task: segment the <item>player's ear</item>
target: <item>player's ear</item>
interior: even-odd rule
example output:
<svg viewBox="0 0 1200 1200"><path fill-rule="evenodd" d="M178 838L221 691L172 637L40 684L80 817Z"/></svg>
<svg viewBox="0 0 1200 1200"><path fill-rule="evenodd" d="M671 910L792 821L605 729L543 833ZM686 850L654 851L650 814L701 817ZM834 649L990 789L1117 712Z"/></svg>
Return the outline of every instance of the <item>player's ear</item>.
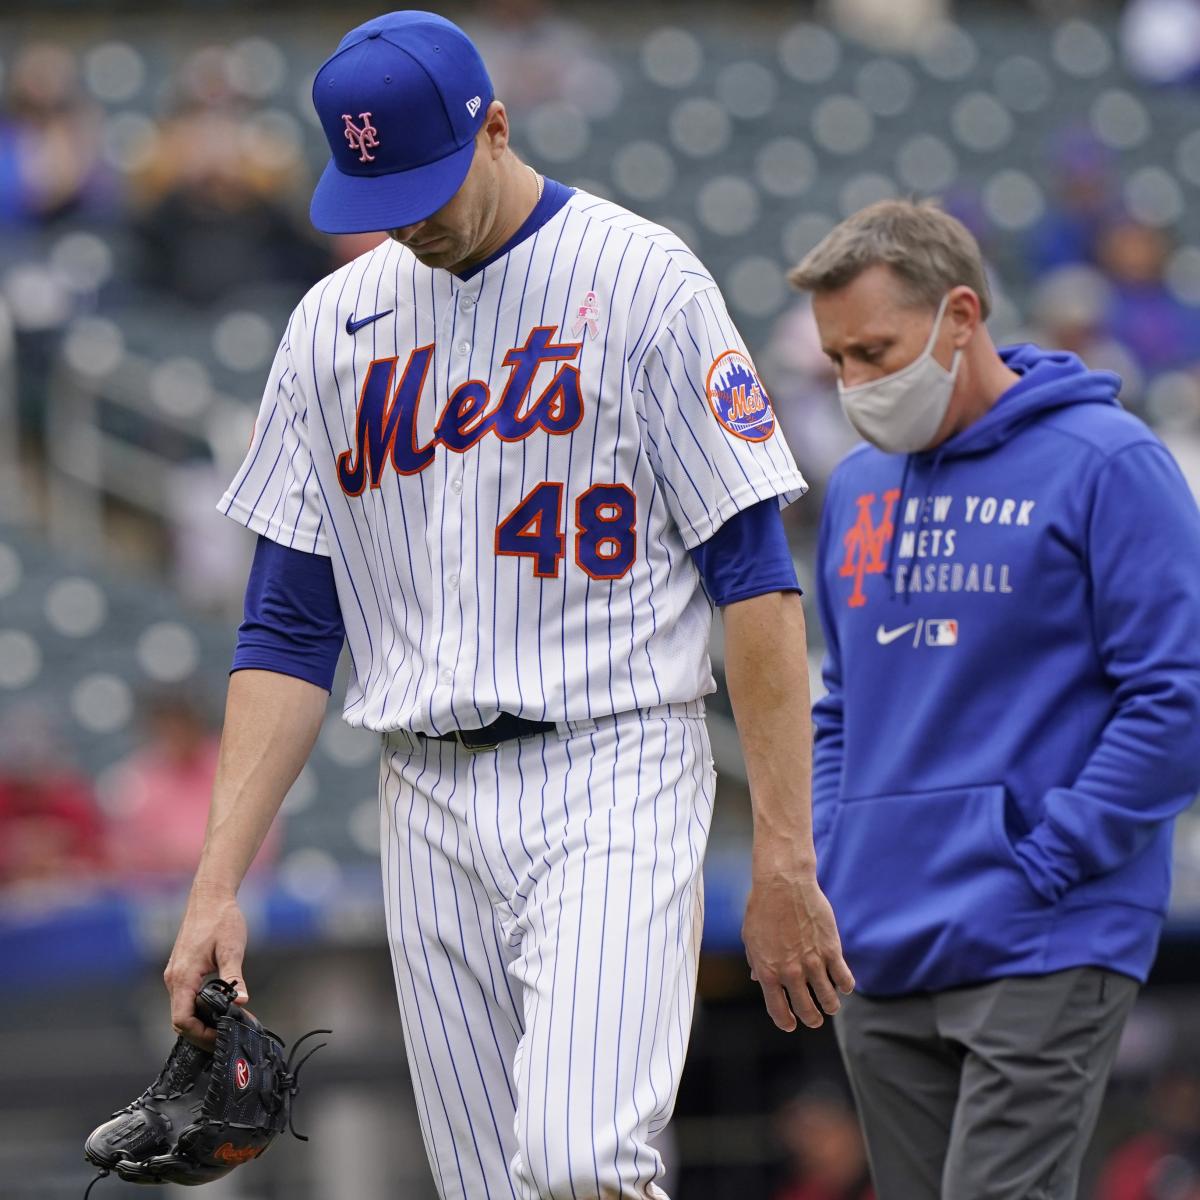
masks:
<svg viewBox="0 0 1200 1200"><path fill-rule="evenodd" d="M958 349L965 345L981 322L982 313L979 298L975 291L967 285L959 285L951 290L947 304L947 316L954 329L954 344Z"/></svg>
<svg viewBox="0 0 1200 1200"><path fill-rule="evenodd" d="M510 132L507 112L502 102L494 99L489 106L480 134L493 158L498 158L508 149Z"/></svg>

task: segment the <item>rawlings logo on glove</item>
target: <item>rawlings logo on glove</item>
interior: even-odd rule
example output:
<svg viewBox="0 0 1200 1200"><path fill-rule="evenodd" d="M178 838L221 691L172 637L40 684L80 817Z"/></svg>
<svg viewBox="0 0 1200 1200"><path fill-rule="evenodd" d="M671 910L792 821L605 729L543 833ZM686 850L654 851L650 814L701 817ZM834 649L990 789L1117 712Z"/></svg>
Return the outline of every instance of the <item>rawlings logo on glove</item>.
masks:
<svg viewBox="0 0 1200 1200"><path fill-rule="evenodd" d="M238 1165L260 1155L264 1151L265 1147L250 1146L235 1150L231 1143L227 1142L213 1152L213 1158L218 1161L226 1162L234 1165Z"/></svg>
<svg viewBox="0 0 1200 1200"><path fill-rule="evenodd" d="M285 1127L301 1140L291 1123L291 1104L297 1090L300 1067L324 1042L310 1050L293 1069L292 1059L303 1040L328 1030L315 1030L296 1041L290 1057L285 1058L283 1041L235 1003L236 986L219 979L208 982L196 996L196 1015L217 1034L212 1053L178 1037L160 1074L143 1094L91 1133L85 1143L85 1157L101 1170L88 1189L111 1172L130 1182L197 1185L222 1177L241 1164L261 1155Z"/></svg>

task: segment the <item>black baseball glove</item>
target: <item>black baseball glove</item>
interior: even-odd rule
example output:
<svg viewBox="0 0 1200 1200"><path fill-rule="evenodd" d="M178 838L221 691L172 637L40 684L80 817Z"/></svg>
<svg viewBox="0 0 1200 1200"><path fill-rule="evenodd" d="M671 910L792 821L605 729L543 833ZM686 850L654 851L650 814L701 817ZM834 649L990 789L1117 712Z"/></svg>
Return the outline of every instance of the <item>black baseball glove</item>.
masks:
<svg viewBox="0 0 1200 1200"><path fill-rule="evenodd" d="M302 1140L291 1124L291 1107L300 1068L308 1055L293 1069L281 1039L235 1002L236 985L217 979L206 984L196 996L196 1015L217 1034L214 1052L205 1051L179 1036L157 1078L138 1098L88 1135L84 1146L86 1158L101 1170L93 1184L111 1172L135 1183L199 1185L224 1176L239 1165L261 1155L285 1127ZM292 1052L307 1038L329 1030L315 1030L297 1041Z"/></svg>

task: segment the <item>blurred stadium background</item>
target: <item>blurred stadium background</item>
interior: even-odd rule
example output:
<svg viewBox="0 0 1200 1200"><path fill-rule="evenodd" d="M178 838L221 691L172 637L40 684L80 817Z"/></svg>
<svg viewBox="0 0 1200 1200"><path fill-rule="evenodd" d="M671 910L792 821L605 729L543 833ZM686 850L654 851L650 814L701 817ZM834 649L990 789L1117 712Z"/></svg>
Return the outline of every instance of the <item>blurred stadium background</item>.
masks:
<svg viewBox="0 0 1200 1200"><path fill-rule="evenodd" d="M7 1200L78 1198L90 1174L80 1158L84 1132L146 1085L171 1039L160 978L203 825L225 678L252 539L213 510L245 447L264 376L287 314L311 281L371 245L370 239L319 239L306 222L309 187L327 155L308 100L313 71L344 30L378 11L358 4L7 0L0 11L0 1118L0 1195ZM745 5L492 2L445 8L477 38L514 120L518 150L546 174L617 200L677 230L712 268L756 356L813 493L788 515L802 580L809 579L823 481L850 440L805 302L788 292L783 273L839 218L887 194L935 195L975 231L993 267L999 339L1037 338L1122 373L1125 403L1154 424L1200 490L1200 10L1195 0L1034 4L901 0ZM286 1036L332 1022L334 1042L310 1068L297 1124L313 1136L206 1190L214 1200L421 1200L432 1195L409 1088L383 933L376 858L375 742L341 724L334 702L321 740L243 894L252 926L249 974L257 1005ZM862 1157L829 1033L775 1033L744 967L738 936L749 836L747 791L726 702L717 696L710 721L723 782L707 870L709 906L697 1021L669 1149L680 1199L866 1200ZM1129 1026L1082 1194L1101 1200L1198 1200L1200 1183L1200 813L1180 821L1172 917L1154 976ZM141 1194L107 1179L97 1197Z"/></svg>

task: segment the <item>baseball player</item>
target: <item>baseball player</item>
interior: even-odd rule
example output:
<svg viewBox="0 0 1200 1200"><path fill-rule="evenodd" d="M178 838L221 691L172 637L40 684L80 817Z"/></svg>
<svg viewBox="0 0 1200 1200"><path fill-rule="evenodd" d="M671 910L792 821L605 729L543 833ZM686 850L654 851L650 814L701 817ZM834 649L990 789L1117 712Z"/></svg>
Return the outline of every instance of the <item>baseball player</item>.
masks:
<svg viewBox="0 0 1200 1200"><path fill-rule="evenodd" d="M278 351L247 457L219 507L259 535L234 664L211 818L192 894L166 974L176 1028L200 1038L189 1003L206 971L241 980L246 931L235 897L241 876L316 738L344 637L353 661L344 718L382 735L380 806L387 927L417 1104L433 1173L442 1197L662 1197L662 1162L650 1141L670 1118L690 1028L702 919L701 872L715 783L701 697L714 687L706 647L713 603L724 610L728 679L748 766L755 816L753 887L743 928L749 961L778 1027L817 1026L852 986L830 909L816 883L810 821L810 728L802 605L778 510L805 490L753 365L709 274L677 237L617 206L542 177L510 151L508 119L474 47L457 27L430 13L400 11L355 28L317 73L312 94L333 155L311 202L314 225L328 232L389 230L388 240L319 283L295 310Z"/></svg>

